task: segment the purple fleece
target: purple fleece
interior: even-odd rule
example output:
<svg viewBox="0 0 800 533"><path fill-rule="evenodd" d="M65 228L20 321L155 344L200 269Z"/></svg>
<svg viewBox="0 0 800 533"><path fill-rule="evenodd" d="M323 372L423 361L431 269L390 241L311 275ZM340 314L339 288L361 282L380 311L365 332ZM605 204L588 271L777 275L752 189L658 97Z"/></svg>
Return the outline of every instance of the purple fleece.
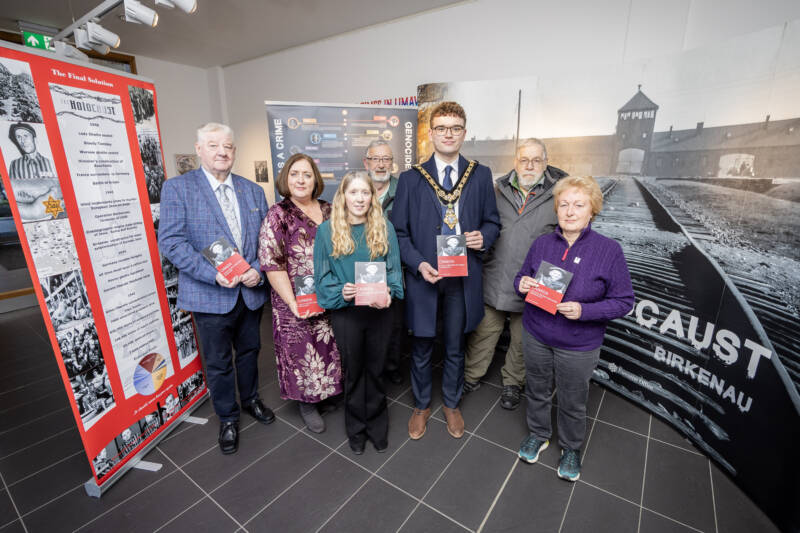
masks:
<svg viewBox="0 0 800 533"><path fill-rule="evenodd" d="M634 295L629 273L621 246L615 241L592 230L590 223L570 248L559 227L554 232L540 236L533 243L521 268L514 281L514 286L517 291L522 276L534 277L543 260L574 274L562 301L575 301L581 303L582 311L579 320L569 320L560 313L553 315L531 304L526 303L523 314L523 325L528 332L542 343L557 348L580 351L592 350L602 345L607 322L626 315L633 308Z"/></svg>

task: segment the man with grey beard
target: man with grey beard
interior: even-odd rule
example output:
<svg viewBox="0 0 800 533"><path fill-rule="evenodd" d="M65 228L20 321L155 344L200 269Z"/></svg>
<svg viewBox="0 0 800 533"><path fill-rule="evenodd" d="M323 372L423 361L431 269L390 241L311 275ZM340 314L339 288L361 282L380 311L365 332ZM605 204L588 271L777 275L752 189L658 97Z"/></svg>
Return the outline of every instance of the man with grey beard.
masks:
<svg viewBox="0 0 800 533"><path fill-rule="evenodd" d="M532 138L521 141L517 148L514 170L495 181L495 195L502 226L500 235L484 258L483 276L484 317L476 329L469 335L465 356L465 375L464 392L477 390L492 360L498 340L503 330L506 318L510 316L510 341L501 372L503 385L501 407L512 410L518 406L525 381L525 369L522 351L522 314L525 304L514 288L514 279L522 264L533 241L542 234L553 231L558 223L553 205L552 188L557 180L567 175L564 171L548 165L546 147L541 140Z"/></svg>
<svg viewBox="0 0 800 533"><path fill-rule="evenodd" d="M385 217L389 219L394 201L398 178L391 174L394 167L392 150L388 142L379 139L371 142L368 146L363 159L364 165L370 176L375 189ZM384 373L386 378L394 384L400 384L403 380L402 375L399 371L399 360L402 349L403 329L403 300L393 300L390 307L393 326Z"/></svg>

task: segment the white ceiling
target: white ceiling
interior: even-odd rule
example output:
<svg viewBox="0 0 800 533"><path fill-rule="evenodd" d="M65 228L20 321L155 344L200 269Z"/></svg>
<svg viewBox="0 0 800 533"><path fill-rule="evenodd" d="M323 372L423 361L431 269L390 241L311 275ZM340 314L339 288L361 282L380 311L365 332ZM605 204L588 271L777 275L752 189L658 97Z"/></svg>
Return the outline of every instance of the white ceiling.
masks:
<svg viewBox="0 0 800 533"><path fill-rule="evenodd" d="M198 10L190 16L177 9L155 8L159 15L159 25L153 28L120 20L123 9L121 5L103 18L101 24L121 37L119 52L152 57L168 61L200 67L225 66L360 28L385 22L458 2L449 0L198 0ZM100 4L102 0L1 0L0 5L0 29L17 32L19 20L62 29ZM139 0L145 5L155 9L153 0Z"/></svg>

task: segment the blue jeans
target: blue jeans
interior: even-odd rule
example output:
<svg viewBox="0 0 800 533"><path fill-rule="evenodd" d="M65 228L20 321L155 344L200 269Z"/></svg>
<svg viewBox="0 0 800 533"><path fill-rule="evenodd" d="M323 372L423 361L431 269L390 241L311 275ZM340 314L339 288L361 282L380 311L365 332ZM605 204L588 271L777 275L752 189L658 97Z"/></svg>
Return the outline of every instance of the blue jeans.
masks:
<svg viewBox="0 0 800 533"><path fill-rule="evenodd" d="M257 398L258 378L257 360L260 350L260 322L263 309L251 310L245 304L240 294L236 304L230 312L224 314L202 313L197 312L193 313L200 343L201 354L205 362L207 381L214 409L221 422L235 421L239 419L240 408L236 400L236 388L237 380L240 400L245 404ZM234 376L234 352L236 373Z"/></svg>

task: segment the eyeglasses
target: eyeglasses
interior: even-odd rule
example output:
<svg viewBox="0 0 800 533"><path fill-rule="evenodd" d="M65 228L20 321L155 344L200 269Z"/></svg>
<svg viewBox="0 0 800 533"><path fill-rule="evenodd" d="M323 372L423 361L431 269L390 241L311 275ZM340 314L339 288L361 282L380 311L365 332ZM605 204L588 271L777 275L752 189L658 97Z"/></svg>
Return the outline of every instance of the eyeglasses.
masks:
<svg viewBox="0 0 800 533"><path fill-rule="evenodd" d="M525 158L521 158L517 159L518 162L521 166L526 167L530 164L532 164L536 166L542 165L546 160L541 158L535 158L531 159Z"/></svg>
<svg viewBox="0 0 800 533"><path fill-rule="evenodd" d="M446 134L449 130L454 136L458 136L462 134L465 130L464 126L457 125L449 127L441 126L437 126L432 128L435 134L441 136Z"/></svg>
<svg viewBox="0 0 800 533"><path fill-rule="evenodd" d="M371 162L376 163L390 163L393 161L393 157L388 156L384 156L382 157L365 157L365 159Z"/></svg>

